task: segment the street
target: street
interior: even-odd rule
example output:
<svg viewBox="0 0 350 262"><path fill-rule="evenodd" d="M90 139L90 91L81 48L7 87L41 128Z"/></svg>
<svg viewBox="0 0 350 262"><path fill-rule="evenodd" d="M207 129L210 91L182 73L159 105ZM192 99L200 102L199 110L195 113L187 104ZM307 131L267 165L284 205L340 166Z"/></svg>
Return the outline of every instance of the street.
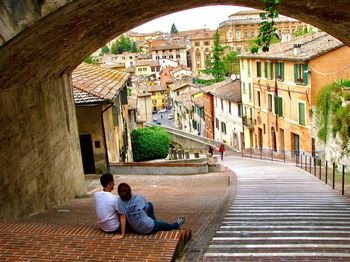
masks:
<svg viewBox="0 0 350 262"><path fill-rule="evenodd" d="M153 114L152 116L153 118L153 123L158 122L162 125L160 126L165 126L173 128L177 128L175 123L175 119L172 108L163 113L158 112ZM172 119L168 119L168 118L171 114L173 117Z"/></svg>

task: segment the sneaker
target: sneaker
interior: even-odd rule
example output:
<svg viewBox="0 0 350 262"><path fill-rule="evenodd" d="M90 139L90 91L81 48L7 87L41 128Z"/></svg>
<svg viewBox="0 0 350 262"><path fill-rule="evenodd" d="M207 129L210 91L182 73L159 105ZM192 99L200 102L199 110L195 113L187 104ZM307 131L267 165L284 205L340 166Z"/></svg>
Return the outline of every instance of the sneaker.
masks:
<svg viewBox="0 0 350 262"><path fill-rule="evenodd" d="M185 218L183 217L179 217L177 220L177 222L179 225L180 226L184 224L185 222Z"/></svg>

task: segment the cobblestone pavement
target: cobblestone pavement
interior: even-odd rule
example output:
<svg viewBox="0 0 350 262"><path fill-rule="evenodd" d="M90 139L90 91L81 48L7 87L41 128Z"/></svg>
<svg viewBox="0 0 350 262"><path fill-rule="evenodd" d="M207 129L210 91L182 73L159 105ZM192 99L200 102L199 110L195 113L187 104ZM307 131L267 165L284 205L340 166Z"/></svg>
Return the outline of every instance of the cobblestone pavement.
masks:
<svg viewBox="0 0 350 262"><path fill-rule="evenodd" d="M130 233L121 241L110 241L111 236L102 232L97 229L92 193L102 189L99 184L98 176L87 176L86 185L88 193L86 197L73 200L66 204L31 216L14 223L0 223L0 261L57 261L61 260L82 261L95 261L108 258L113 261L169 261L174 258L174 254L178 249L179 241L187 236L181 231L176 231L148 236L140 236ZM200 244L200 252L193 252L187 250L182 257L189 253L191 257L199 257L207 245L212 236L208 237L206 228L212 228L212 220L219 214L225 199L232 198L235 178L231 171L206 174L179 176L156 176L122 175L115 176L115 184L125 182L130 184L134 193L144 195L147 200L153 202L157 217L170 222L174 221L183 214L186 218L184 228L192 231L192 239L187 246L191 247L192 243Z"/></svg>
<svg viewBox="0 0 350 262"><path fill-rule="evenodd" d="M222 162L237 174L237 194L227 214L212 240L204 256L204 261L227 261L231 260L246 261L350 261L350 203L349 198L340 195L315 177L291 164L287 164L236 157L228 157Z"/></svg>

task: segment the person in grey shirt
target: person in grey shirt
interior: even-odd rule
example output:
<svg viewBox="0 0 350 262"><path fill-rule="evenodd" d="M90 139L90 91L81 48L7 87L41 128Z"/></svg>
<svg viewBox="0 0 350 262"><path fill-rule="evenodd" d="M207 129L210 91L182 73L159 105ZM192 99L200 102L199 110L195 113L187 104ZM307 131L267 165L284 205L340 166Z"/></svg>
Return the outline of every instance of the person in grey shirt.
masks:
<svg viewBox="0 0 350 262"><path fill-rule="evenodd" d="M172 224L156 219L154 212L153 204L151 202L147 202L143 196L139 195L135 195L131 193L131 187L125 183L121 183L118 187L118 193L120 197L118 204L118 208L120 213L125 215L130 226L136 233L141 234L150 234L155 233L159 231L166 231L179 229L184 222L185 221L184 217L179 217L176 222Z"/></svg>

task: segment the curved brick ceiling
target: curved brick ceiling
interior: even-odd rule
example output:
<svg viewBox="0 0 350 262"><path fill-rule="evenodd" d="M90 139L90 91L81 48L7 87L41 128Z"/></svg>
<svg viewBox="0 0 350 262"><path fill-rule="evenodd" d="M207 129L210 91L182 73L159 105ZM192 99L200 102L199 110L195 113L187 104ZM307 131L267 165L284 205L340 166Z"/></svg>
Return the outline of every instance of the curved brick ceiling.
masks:
<svg viewBox="0 0 350 262"><path fill-rule="evenodd" d="M0 78L1 88L13 88L33 83L48 76L59 75L72 70L88 56L102 45L120 34L157 17L178 11L211 4L229 4L257 8L261 8L261 0L237 0L233 1L223 0L210 1L206 0L179 0L175 1L153 0L88 0L24 1L11 1L1 1L0 6ZM324 30L350 45L350 9L349 0L310 0L306 1L296 0L281 0L279 13L304 21Z"/></svg>

